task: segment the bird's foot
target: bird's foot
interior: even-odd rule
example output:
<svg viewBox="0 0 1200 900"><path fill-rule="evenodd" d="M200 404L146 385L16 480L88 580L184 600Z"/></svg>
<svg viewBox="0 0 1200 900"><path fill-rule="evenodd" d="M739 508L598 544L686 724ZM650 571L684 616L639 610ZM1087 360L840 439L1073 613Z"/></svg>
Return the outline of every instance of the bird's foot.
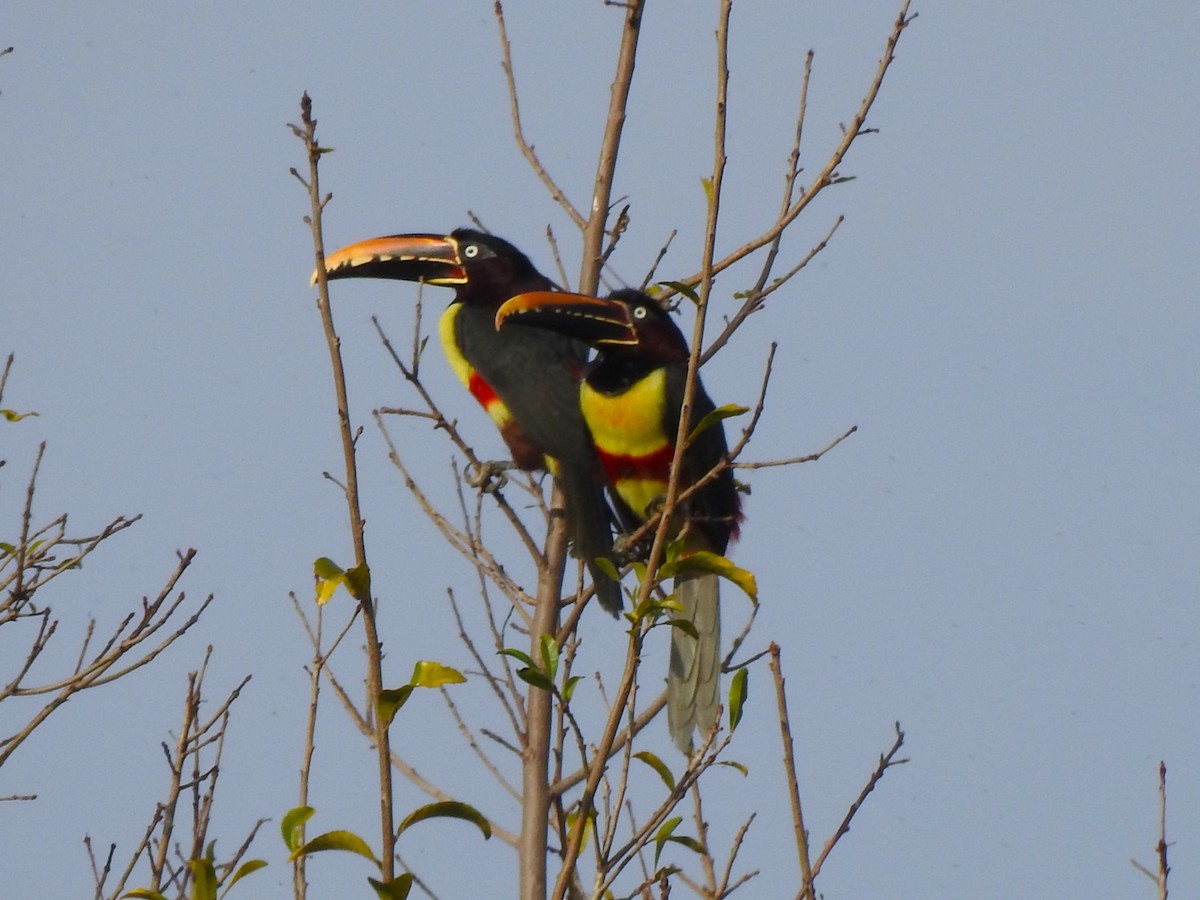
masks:
<svg viewBox="0 0 1200 900"><path fill-rule="evenodd" d="M508 480L507 471L516 465L510 461L482 461L468 471L465 475L466 482L471 486L483 492L495 492L504 486Z"/></svg>

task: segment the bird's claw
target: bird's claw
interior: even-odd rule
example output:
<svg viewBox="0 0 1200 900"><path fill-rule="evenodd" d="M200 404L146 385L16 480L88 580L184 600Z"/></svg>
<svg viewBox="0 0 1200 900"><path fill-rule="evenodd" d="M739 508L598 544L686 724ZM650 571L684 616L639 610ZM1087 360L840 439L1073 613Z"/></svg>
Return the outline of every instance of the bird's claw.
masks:
<svg viewBox="0 0 1200 900"><path fill-rule="evenodd" d="M507 471L515 465L509 461L482 461L465 474L465 481L472 487L484 492L494 492L506 485L508 481Z"/></svg>

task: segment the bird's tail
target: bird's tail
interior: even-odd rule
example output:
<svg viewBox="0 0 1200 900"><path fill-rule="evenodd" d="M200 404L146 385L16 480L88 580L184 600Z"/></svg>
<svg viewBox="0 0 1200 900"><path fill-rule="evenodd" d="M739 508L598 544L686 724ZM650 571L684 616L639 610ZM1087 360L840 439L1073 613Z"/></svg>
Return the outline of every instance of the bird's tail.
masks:
<svg viewBox="0 0 1200 900"><path fill-rule="evenodd" d="M564 465L560 467L559 477L565 494L567 519L575 547L575 554L584 560L592 579L597 599L602 607L615 617L619 615L623 605L620 583L612 578L597 565L597 559L607 559L615 565L611 519L602 483L584 468Z"/></svg>
<svg viewBox="0 0 1200 900"><path fill-rule="evenodd" d="M673 739L682 752L691 753L693 732L698 729L702 735L711 730L717 720L719 708L720 638L719 577L713 574L680 575L675 584L675 597L684 610L677 617L692 622L698 635L694 638L680 628L671 627L670 661L667 684L668 726Z"/></svg>

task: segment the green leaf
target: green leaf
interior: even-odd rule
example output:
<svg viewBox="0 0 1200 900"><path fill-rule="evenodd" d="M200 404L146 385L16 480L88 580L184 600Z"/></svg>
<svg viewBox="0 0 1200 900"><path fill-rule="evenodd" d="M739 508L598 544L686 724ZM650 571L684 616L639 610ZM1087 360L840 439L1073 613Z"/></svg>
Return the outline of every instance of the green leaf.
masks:
<svg viewBox="0 0 1200 900"><path fill-rule="evenodd" d="M346 584L346 573L330 559L323 557L314 561L314 574L316 585L316 602L318 606L322 606L329 601L338 586Z"/></svg>
<svg viewBox="0 0 1200 900"><path fill-rule="evenodd" d="M615 581L620 581L620 575L613 561L605 557L598 557L594 560L594 564L606 575Z"/></svg>
<svg viewBox="0 0 1200 900"><path fill-rule="evenodd" d="M663 281L658 283L679 293L689 299L695 304L699 305L699 296L694 286L678 281Z"/></svg>
<svg viewBox="0 0 1200 900"><path fill-rule="evenodd" d="M586 848L594 830L596 815L595 810L592 810L584 823L582 838L580 844L580 853ZM574 834L578 822L580 818L578 808L567 814L567 832L569 835Z"/></svg>
<svg viewBox="0 0 1200 900"><path fill-rule="evenodd" d="M410 683L413 687L436 688L448 684L465 683L467 679L462 673L453 668L434 661L420 660L415 664L412 678Z"/></svg>
<svg viewBox="0 0 1200 900"><path fill-rule="evenodd" d="M536 665L531 657L523 651L512 648L506 648L499 651L500 655L505 655L516 659L531 668L536 668Z"/></svg>
<svg viewBox="0 0 1200 900"><path fill-rule="evenodd" d="M210 858L188 860L187 864L193 876L192 900L216 900L217 880L214 865Z"/></svg>
<svg viewBox="0 0 1200 900"><path fill-rule="evenodd" d="M745 702L748 697L748 671L745 667L735 672L730 684L729 693L729 721L730 733L736 729L742 717Z"/></svg>
<svg viewBox="0 0 1200 900"><path fill-rule="evenodd" d="M288 811L282 818L280 824L282 839L289 852L294 852L301 843L303 825L316 813L314 808L307 806L299 806Z"/></svg>
<svg viewBox="0 0 1200 900"><path fill-rule="evenodd" d="M23 413L19 413L10 409L0 409L0 416L10 422L16 422L29 417L35 417L40 414L34 411Z"/></svg>
<svg viewBox="0 0 1200 900"><path fill-rule="evenodd" d="M705 195L707 204L711 207L713 200L713 180L709 177L703 177L701 180Z"/></svg>
<svg viewBox="0 0 1200 900"><path fill-rule="evenodd" d="M546 674L537 668L524 667L517 670L516 674L523 681L530 685L547 691L553 693L555 690L555 684Z"/></svg>
<svg viewBox="0 0 1200 900"><path fill-rule="evenodd" d="M584 676L576 675L569 677L563 687L562 694L563 700L569 703L571 701L576 686L583 678Z"/></svg>
<svg viewBox="0 0 1200 900"><path fill-rule="evenodd" d="M539 642L540 652L544 665L544 670L552 681L556 676L559 659L559 648L553 635L543 633Z"/></svg>
<svg viewBox="0 0 1200 900"><path fill-rule="evenodd" d="M121 895L122 900L125 898L140 898L140 900L168 900L165 896L159 892L143 888L136 888Z"/></svg>
<svg viewBox="0 0 1200 900"><path fill-rule="evenodd" d="M406 702L415 688L412 684L395 689L387 689L381 690L377 704L377 714L386 727L389 727L398 711Z"/></svg>
<svg viewBox="0 0 1200 900"><path fill-rule="evenodd" d="M486 840L491 838L491 826L487 819L476 809L468 804L455 801L444 801L430 804L419 808L408 815L399 826L397 830L397 837L413 824L432 818L450 818L459 819L473 823L480 829Z"/></svg>
<svg viewBox="0 0 1200 900"><path fill-rule="evenodd" d="M292 853L289 859L293 860L301 856L307 856L317 852L337 850L353 853L361 856L377 864L378 862L370 848L362 838L352 832L345 830L337 830L328 832L310 840L302 847Z"/></svg>
<svg viewBox="0 0 1200 900"><path fill-rule="evenodd" d="M682 631L694 639L699 640L699 633L694 623L686 618L679 617L667 620L666 624L671 627Z"/></svg>
<svg viewBox="0 0 1200 900"><path fill-rule="evenodd" d="M258 870L264 868L268 865L267 861L260 859L253 859L247 861L240 866L231 878L225 891L222 896L235 884L240 880Z"/></svg>
<svg viewBox="0 0 1200 900"><path fill-rule="evenodd" d="M361 601L369 600L371 593L371 585L370 570L366 563L345 570L345 584L352 596Z"/></svg>
<svg viewBox="0 0 1200 900"><path fill-rule="evenodd" d="M659 776L670 791L674 792L676 784L674 777L670 770L662 760L656 755L649 751L641 751L634 754L634 758L638 759L652 768Z"/></svg>
<svg viewBox="0 0 1200 900"><path fill-rule="evenodd" d="M682 820L679 816L666 821L656 834L654 839L656 847L655 854L655 864L656 868L663 846L668 842L675 843L685 847L700 855L705 855L707 851L703 845L696 839L688 836L676 836L672 833Z"/></svg>
<svg viewBox="0 0 1200 900"><path fill-rule="evenodd" d="M659 573L662 578L675 577L684 574L713 574L735 583L757 605L757 584L754 574L748 570L738 567L725 557L709 551L697 551L664 564Z"/></svg>
<svg viewBox="0 0 1200 900"><path fill-rule="evenodd" d="M682 817L674 817L664 822L656 834L654 839L655 845L655 866L657 867L662 848L670 837L674 830L682 821Z"/></svg>
<svg viewBox="0 0 1200 900"><path fill-rule="evenodd" d="M749 411L748 407L732 404L727 404L712 410L703 417L690 432L687 438L687 444L693 443L698 436L706 430L724 419L731 418L743 415Z"/></svg>
<svg viewBox="0 0 1200 900"><path fill-rule="evenodd" d="M409 873L403 873L390 881L384 882L368 877L368 881L381 900L406 900L410 893L415 878Z"/></svg>
<svg viewBox="0 0 1200 900"><path fill-rule="evenodd" d="M748 767L741 763L729 760L722 760L717 763L718 765L727 766L732 768L739 772L744 776L748 776L749 772Z"/></svg>

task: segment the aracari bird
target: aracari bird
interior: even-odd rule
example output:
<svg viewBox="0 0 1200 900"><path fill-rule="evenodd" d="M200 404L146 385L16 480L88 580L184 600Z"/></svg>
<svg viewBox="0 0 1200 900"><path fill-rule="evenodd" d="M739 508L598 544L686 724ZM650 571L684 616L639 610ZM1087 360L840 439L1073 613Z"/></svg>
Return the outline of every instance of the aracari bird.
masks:
<svg viewBox="0 0 1200 900"><path fill-rule="evenodd" d="M666 493L679 427L689 356L687 341L667 312L649 296L636 290L619 290L606 299L568 293L539 291L515 296L498 309L496 325L503 334L544 329L589 342L598 352L586 372L580 394L581 409L611 487L636 522L650 518ZM720 632L718 577L710 573L679 574L674 586L681 613L694 627L697 636L672 627L668 691L668 725L679 749L689 753L695 728L704 734L714 726L719 706ZM736 539L741 518L740 499L730 468L724 467L679 505L673 530L683 540L682 555L704 550L723 556L731 540ZM723 428L718 421L694 436L682 455L680 493L716 468L729 454ZM688 431L715 407L697 380ZM519 322L536 328L511 327Z"/></svg>
<svg viewBox="0 0 1200 900"><path fill-rule="evenodd" d="M588 351L586 344L554 332L517 329L499 334L494 324L496 311L509 298L525 291L553 289L553 283L536 269L525 254L503 239L473 230L460 228L448 235L404 234L372 238L341 248L325 258L328 280L360 277L394 279L452 287L456 295L441 317L439 331L443 349L454 373L494 420L518 467L526 471L545 468L557 476L566 497L567 516L576 554L586 560L600 605L615 616L622 607L620 586L597 565L597 558L613 559L611 517L606 501L604 476L579 408L579 387Z"/></svg>

